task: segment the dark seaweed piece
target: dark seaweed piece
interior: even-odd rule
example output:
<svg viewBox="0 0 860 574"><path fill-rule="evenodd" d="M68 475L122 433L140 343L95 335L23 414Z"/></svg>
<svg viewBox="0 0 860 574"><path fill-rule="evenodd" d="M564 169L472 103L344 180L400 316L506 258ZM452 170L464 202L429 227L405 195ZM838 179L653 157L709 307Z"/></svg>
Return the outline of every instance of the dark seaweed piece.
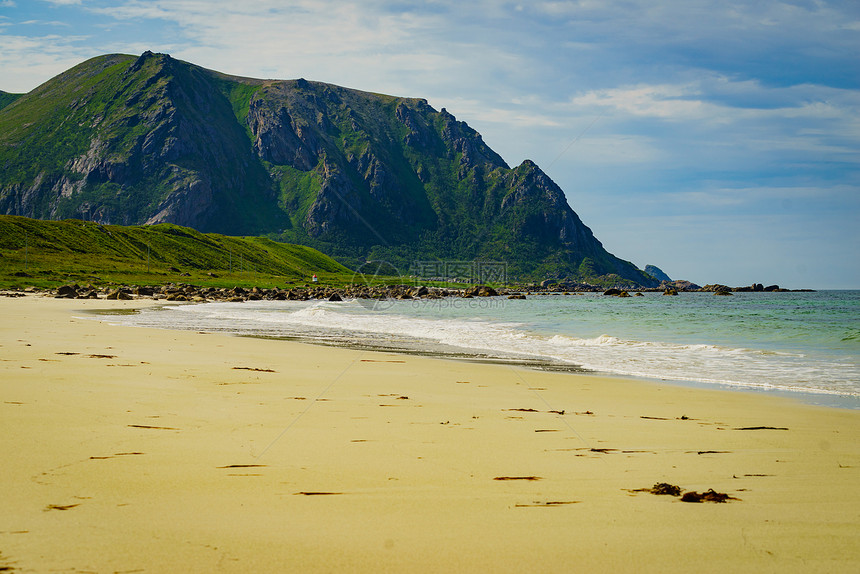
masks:
<svg viewBox="0 0 860 574"><path fill-rule="evenodd" d="M0 553L0 572L12 572L15 568L11 564L8 559L9 558L4 557L2 553Z"/></svg>
<svg viewBox="0 0 860 574"><path fill-rule="evenodd" d="M277 372L271 369L261 368L250 367L236 366L231 368L234 370L245 370L257 372L263 372L273 373Z"/></svg>
<svg viewBox="0 0 860 574"><path fill-rule="evenodd" d="M644 488L632 490L629 492L646 492L657 495L661 495L680 496L681 492L681 488L678 486L663 482L654 483L654 486L650 488Z"/></svg>
<svg viewBox="0 0 860 574"><path fill-rule="evenodd" d="M544 502L536 501L535 502L528 504L523 503L519 504L515 504L515 508L536 507L546 507L559 506L579 503L581 501L548 501Z"/></svg>
<svg viewBox="0 0 860 574"><path fill-rule="evenodd" d="M297 492L293 495L315 496L319 496L340 495L344 493L339 492L332 492L310 491L304 491L300 492Z"/></svg>
<svg viewBox="0 0 860 574"><path fill-rule="evenodd" d="M45 511L54 510L66 510L79 506L80 504L59 505L51 504L45 508Z"/></svg>
<svg viewBox="0 0 860 574"><path fill-rule="evenodd" d="M705 502L725 503L729 500L740 500L725 493L716 492L712 489L709 490L700 494L694 491L684 493L681 499L684 502L698 503Z"/></svg>
<svg viewBox="0 0 860 574"><path fill-rule="evenodd" d="M789 430L788 428L782 427L760 426L756 426L752 427L742 427L736 428L733 430Z"/></svg>
<svg viewBox="0 0 860 574"><path fill-rule="evenodd" d="M541 480L541 477L533 476L500 476L495 478L492 480L501 481L510 481L517 480L534 481Z"/></svg>
<svg viewBox="0 0 860 574"><path fill-rule="evenodd" d="M657 495L664 495L679 496L681 493L681 487L667 483L661 482L655 484L650 490L651 493Z"/></svg>

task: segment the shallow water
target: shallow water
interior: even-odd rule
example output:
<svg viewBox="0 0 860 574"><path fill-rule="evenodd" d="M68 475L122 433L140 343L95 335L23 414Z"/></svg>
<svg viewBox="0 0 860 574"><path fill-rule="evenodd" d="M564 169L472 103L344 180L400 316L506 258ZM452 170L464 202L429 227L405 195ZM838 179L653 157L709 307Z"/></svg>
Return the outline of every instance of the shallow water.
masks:
<svg viewBox="0 0 860 574"><path fill-rule="evenodd" d="M776 391L819 398L818 402L860 409L860 291L826 291L814 293L736 293L730 297L717 297L709 293L685 293L673 298L650 292L643 297L619 298L593 294L531 296L526 301L497 298L384 301L353 300L343 301L212 303L201 305L179 305L145 310L136 315L111 317L112 322L155 327L228 332L243 335L287 338L329 344L516 361L549 367L684 382L748 390Z"/></svg>

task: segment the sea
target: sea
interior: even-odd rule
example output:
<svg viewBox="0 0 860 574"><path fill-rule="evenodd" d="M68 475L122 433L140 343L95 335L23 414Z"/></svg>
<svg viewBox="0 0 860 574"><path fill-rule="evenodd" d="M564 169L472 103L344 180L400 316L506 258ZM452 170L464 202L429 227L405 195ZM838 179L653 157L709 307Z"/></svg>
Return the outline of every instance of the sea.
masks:
<svg viewBox="0 0 860 574"><path fill-rule="evenodd" d="M649 292L640 297L618 298L595 293L530 295L524 300L511 300L504 297L399 300L291 301L252 301L237 303L168 304L108 318L113 323L146 327L228 333L236 335L301 341L310 343L446 357L453 359L517 364L539 369L614 375L704 387L781 394L822 406L860 409L860 291L839 291L751 293L736 292L731 296L716 296L711 293L682 293L675 297Z"/></svg>

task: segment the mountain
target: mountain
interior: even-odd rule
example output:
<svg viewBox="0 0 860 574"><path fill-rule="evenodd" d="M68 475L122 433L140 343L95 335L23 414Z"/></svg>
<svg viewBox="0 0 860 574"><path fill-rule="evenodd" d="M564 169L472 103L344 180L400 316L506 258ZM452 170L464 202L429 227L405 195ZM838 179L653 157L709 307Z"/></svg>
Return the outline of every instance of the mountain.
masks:
<svg viewBox="0 0 860 574"><path fill-rule="evenodd" d="M669 282L672 281L669 276L658 267L650 264L645 266L644 271L656 279L661 282L665 281Z"/></svg>
<svg viewBox="0 0 860 574"><path fill-rule="evenodd" d="M567 203L563 191L529 159L512 168L484 142L477 132L445 110L437 111L424 100L370 93L302 79L282 81L250 79L226 75L148 51L141 56L105 55L82 63L0 109L0 213L44 219L76 218L126 225L168 222L204 231L238 235L259 235L312 246L355 266L368 259L384 259L405 270L415 260L506 261L509 276L630 282L649 286L654 280L631 264L608 253Z"/></svg>

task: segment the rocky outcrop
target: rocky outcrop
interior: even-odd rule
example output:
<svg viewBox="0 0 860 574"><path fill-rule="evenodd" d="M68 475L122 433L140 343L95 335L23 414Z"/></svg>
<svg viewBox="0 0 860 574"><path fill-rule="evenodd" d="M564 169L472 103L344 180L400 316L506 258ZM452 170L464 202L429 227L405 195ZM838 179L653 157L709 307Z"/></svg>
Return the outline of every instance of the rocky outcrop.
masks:
<svg viewBox="0 0 860 574"><path fill-rule="evenodd" d="M490 286L483 285L479 285L465 290L464 295L474 297L492 297L500 295L497 290Z"/></svg>
<svg viewBox="0 0 860 574"><path fill-rule="evenodd" d="M323 182L317 195L309 209L305 222L305 227L312 236L317 237L333 230L333 225L350 226L359 222L359 214L362 207L361 198L337 165L325 164L322 169L323 177Z"/></svg>
<svg viewBox="0 0 860 574"><path fill-rule="evenodd" d="M562 190L531 160L527 160L507 175L506 180L509 191L502 201L501 208L502 213L509 211L521 211L525 216L518 219L514 233L524 237L538 238L551 241L556 241L591 252L598 248L599 244L588 227L584 225L568 204Z"/></svg>
<svg viewBox="0 0 860 574"><path fill-rule="evenodd" d="M318 142L307 122L301 119L294 119L284 106L276 107L262 95L251 100L246 121L252 133L254 150L261 159L276 164L289 165L304 171L312 170L318 163L320 150Z"/></svg>
<svg viewBox="0 0 860 574"><path fill-rule="evenodd" d="M701 291L708 292L731 291L731 288L725 285L721 284L708 284L700 288Z"/></svg>
<svg viewBox="0 0 860 574"><path fill-rule="evenodd" d="M404 143L408 146L422 152L430 151L435 143L431 134L431 130L421 116L426 114L431 109L426 100L418 100L415 106L410 106L403 102L398 103L395 109L395 117L406 127L407 132L403 139Z"/></svg>
<svg viewBox="0 0 860 574"><path fill-rule="evenodd" d="M441 121L441 137L446 146L448 159L455 159L459 154L460 173L461 178L467 176L468 170L484 166L509 168L505 161L484 143L480 134L463 122L457 121L455 117L444 108L438 114Z"/></svg>
<svg viewBox="0 0 860 574"><path fill-rule="evenodd" d="M683 280L676 280L669 282L661 282L660 287L664 289L672 289L678 291L697 291L703 288L698 285L689 281Z"/></svg>

